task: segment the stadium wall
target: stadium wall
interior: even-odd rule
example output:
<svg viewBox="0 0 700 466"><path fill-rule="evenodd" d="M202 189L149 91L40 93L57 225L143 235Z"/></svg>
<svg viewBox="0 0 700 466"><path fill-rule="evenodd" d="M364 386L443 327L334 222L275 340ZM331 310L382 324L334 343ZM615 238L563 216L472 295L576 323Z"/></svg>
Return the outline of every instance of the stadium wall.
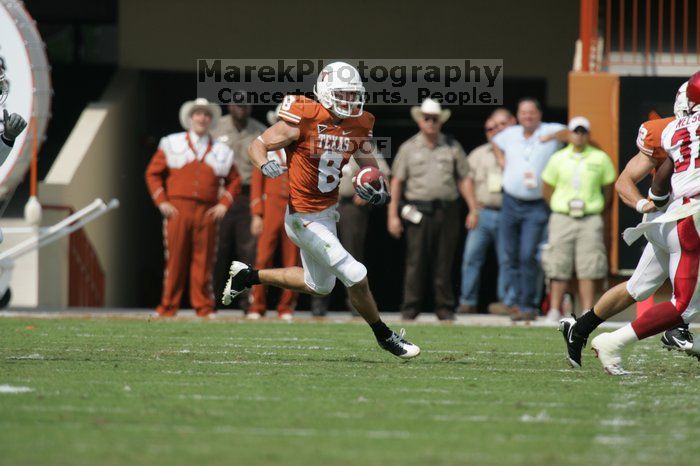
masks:
<svg viewBox="0 0 700 466"><path fill-rule="evenodd" d="M619 104L620 82L618 75L605 73L592 73L570 72L569 77L569 89L568 100L569 118L580 115L586 116L591 123L591 136L593 143L597 145L610 156L619 174ZM619 200L618 196L613 196L612 217L608 219L611 226L609 234L611 272L614 274L618 272L618 218Z"/></svg>
<svg viewBox="0 0 700 466"><path fill-rule="evenodd" d="M45 179L39 186L39 197L42 205L66 206L78 210L99 197L107 201L115 197L122 203L120 208L89 224L85 229L106 273L106 306L128 306L136 304L132 280L135 261L133 249L137 236L138 220L134 218L134 189L142 185L142 173L135 169L138 133L135 126L138 119L138 73L131 71L121 71L116 74L99 102L91 103L85 108ZM68 240L64 239L39 251L39 306L64 307L68 305ZM48 226L66 217L66 210L45 209L43 224Z"/></svg>
<svg viewBox="0 0 700 466"><path fill-rule="evenodd" d="M536 0L521 3L510 0L475 1L425 0L385 1L357 0L349 7L339 9L332 1L308 0L302 3L276 0L262 2L226 0L200 0L195 4L185 0L120 0L119 5L119 64L124 67L155 70L194 71L196 58L326 58L337 57L360 58L503 58L506 77L545 77L548 83L547 102L549 106L566 107L566 75L571 68L574 44L578 34L578 1Z"/></svg>

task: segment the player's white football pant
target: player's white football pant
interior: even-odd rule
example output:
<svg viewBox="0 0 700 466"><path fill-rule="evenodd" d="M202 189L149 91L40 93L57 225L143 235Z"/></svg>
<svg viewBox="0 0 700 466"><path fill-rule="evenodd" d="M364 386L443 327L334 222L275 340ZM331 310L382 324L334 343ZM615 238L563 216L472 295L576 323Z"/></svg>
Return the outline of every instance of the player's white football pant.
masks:
<svg viewBox="0 0 700 466"><path fill-rule="evenodd" d="M340 218L334 206L320 212L312 213L291 213L287 211L285 218L285 230L289 238L300 248L300 252L306 285L317 293L323 295L329 294L334 288L336 277L347 287L351 287L364 279L368 273L365 266L353 258L344 248L337 237L336 221Z"/></svg>

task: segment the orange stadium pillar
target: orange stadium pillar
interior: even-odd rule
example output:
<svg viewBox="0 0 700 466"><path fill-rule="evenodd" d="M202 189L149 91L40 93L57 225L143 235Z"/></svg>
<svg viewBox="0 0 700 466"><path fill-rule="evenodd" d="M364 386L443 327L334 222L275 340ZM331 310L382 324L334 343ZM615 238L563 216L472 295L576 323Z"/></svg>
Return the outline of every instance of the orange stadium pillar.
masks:
<svg viewBox="0 0 700 466"><path fill-rule="evenodd" d="M617 171L619 172L619 76L614 74L602 73L570 72L568 77L569 91L568 98L569 118L576 116L584 116L590 120L592 130L591 134L592 142L603 150L610 156ZM609 219L610 225L610 266L612 273L618 273L618 244L617 240L619 231L618 224L618 198L614 195L612 212Z"/></svg>

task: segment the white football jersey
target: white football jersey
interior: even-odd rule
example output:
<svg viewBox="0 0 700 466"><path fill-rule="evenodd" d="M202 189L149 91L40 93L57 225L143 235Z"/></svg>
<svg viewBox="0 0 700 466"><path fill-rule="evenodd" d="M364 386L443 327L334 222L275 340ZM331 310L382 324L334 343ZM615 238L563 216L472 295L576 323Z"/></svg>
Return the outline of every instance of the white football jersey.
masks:
<svg viewBox="0 0 700 466"><path fill-rule="evenodd" d="M690 116L679 119L675 119L667 125L662 134L662 146L674 163L674 171L671 179L671 183L674 197L693 197L700 194L700 112Z"/></svg>

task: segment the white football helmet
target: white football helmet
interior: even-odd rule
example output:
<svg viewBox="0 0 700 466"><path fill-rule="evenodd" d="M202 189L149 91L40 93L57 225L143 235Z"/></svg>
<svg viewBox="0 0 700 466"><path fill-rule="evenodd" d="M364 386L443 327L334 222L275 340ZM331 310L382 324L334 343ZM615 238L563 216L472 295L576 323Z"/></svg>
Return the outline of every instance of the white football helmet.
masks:
<svg viewBox="0 0 700 466"><path fill-rule="evenodd" d="M687 93L688 82L686 80L680 87L677 92L674 104L674 114L676 118L682 118L689 115L689 106L688 102Z"/></svg>
<svg viewBox="0 0 700 466"><path fill-rule="evenodd" d="M340 118L358 117L362 114L365 101L365 90L359 72L351 65L344 62L334 62L325 66L319 75L313 90L319 102L336 116Z"/></svg>
<svg viewBox="0 0 700 466"><path fill-rule="evenodd" d="M9 84L6 79L4 72L4 71L1 66L0 69L0 105L2 105L6 100L8 96L9 92Z"/></svg>

